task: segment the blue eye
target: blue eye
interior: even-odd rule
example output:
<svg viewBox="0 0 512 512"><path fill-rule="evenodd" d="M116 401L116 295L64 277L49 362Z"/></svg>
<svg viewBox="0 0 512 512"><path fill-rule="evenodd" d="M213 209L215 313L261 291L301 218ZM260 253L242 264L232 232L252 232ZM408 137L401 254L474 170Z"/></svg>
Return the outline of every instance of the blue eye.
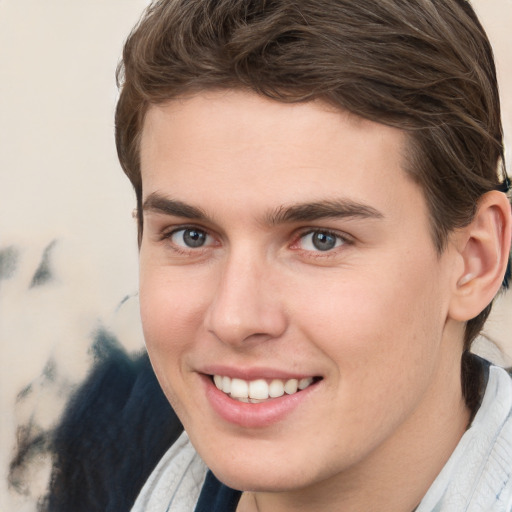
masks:
<svg viewBox="0 0 512 512"><path fill-rule="evenodd" d="M175 231L171 234L170 238L172 242L178 246L183 247L195 249L196 248L201 248L209 242L209 235L204 231L199 229L193 228L183 228Z"/></svg>
<svg viewBox="0 0 512 512"><path fill-rule="evenodd" d="M324 252L329 251L344 244L345 240L340 236L328 231L317 230L307 233L301 237L301 244L303 249L310 251L319 251Z"/></svg>

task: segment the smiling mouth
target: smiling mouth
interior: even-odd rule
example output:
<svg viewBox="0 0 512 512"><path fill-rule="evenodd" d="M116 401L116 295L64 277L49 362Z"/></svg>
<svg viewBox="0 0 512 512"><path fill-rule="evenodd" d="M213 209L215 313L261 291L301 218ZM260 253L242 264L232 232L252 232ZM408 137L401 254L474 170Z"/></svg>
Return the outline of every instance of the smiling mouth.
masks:
<svg viewBox="0 0 512 512"><path fill-rule="evenodd" d="M286 379L288 380L276 379L269 380L263 379L259 379L248 381L237 378L231 378L227 376L213 375L212 379L217 389L221 391L233 399L245 403L261 403L281 397L285 395L292 395L302 391L319 381L322 377L310 377L298 379Z"/></svg>

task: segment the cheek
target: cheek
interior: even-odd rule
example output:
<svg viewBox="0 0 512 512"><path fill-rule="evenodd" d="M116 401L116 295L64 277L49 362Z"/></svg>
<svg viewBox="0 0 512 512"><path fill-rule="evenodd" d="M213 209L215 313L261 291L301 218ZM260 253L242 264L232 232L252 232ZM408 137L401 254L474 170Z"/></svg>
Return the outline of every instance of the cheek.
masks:
<svg viewBox="0 0 512 512"><path fill-rule="evenodd" d="M358 373L358 379L368 374L368 380L387 380L392 374L395 382L397 372L402 372L405 365L419 369L427 367L429 358L432 364L442 336L445 315L439 279L424 279L418 269L433 265L432 259L415 259L416 265L382 261L366 272L348 272L343 278L305 287L306 291L295 304L294 309L303 313L295 315L301 323L301 328L335 364L341 377L351 372Z"/></svg>
<svg viewBox="0 0 512 512"><path fill-rule="evenodd" d="M140 282L140 311L146 348L156 375L161 387L174 410L183 421L187 421L187 412L190 407L187 403L189 393L187 387L189 373L187 369L187 355L194 346L198 337L198 330L201 326L200 313L201 308L197 296L192 287L180 285L180 281L164 267L160 269L149 269L141 267Z"/></svg>
<svg viewBox="0 0 512 512"><path fill-rule="evenodd" d="M151 345L156 345L161 349L173 350L186 340L188 334L197 325L198 305L194 300L190 292L176 286L176 283L162 276L155 279L141 279L140 288L140 298L141 316L146 342Z"/></svg>
<svg viewBox="0 0 512 512"><path fill-rule="evenodd" d="M208 292L203 280L195 279L183 272L173 272L167 267L150 267L141 261L140 284L140 298L141 318L146 346L158 376L167 375L170 379L177 375L176 368L181 371L184 363L183 354L192 348L199 335L201 328L205 301L204 296ZM169 371L172 366L173 371Z"/></svg>
<svg viewBox="0 0 512 512"><path fill-rule="evenodd" d="M330 286L325 283L321 292L295 306L304 313L297 316L301 330L330 363L327 382L333 398L324 414L332 416L334 425L343 425L347 437L355 447L376 443L392 432L416 406L421 400L435 375L444 325L442 308L431 305L438 292L435 284L422 283L413 267L405 272L402 268L402 280L385 278L378 272L363 278L348 279Z"/></svg>

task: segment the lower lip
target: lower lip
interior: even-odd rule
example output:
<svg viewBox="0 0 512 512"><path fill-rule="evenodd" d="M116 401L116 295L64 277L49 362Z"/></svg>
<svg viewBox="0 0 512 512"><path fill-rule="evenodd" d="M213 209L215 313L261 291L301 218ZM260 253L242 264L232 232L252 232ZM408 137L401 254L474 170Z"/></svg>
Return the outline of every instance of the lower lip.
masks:
<svg viewBox="0 0 512 512"><path fill-rule="evenodd" d="M254 404L241 402L231 398L216 387L209 376L203 375L202 377L205 385L207 398L213 409L222 419L230 423L246 428L263 428L272 425L281 421L301 405L304 401L309 399L311 394L317 387L319 382L314 383L307 388L294 394L272 399L265 402Z"/></svg>

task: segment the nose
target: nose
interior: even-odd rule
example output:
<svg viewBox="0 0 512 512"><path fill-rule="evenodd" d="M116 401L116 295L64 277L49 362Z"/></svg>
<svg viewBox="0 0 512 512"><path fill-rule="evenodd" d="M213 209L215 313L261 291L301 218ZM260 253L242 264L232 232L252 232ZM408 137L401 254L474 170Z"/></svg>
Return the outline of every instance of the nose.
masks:
<svg viewBox="0 0 512 512"><path fill-rule="evenodd" d="M205 317L206 328L224 343L240 347L246 347L249 342L260 342L276 338L282 335L287 327L287 320L281 297L280 288L277 281L278 277L269 264L265 263L264 258L259 258L253 255L240 253L230 255L224 264L218 278L218 285Z"/></svg>

